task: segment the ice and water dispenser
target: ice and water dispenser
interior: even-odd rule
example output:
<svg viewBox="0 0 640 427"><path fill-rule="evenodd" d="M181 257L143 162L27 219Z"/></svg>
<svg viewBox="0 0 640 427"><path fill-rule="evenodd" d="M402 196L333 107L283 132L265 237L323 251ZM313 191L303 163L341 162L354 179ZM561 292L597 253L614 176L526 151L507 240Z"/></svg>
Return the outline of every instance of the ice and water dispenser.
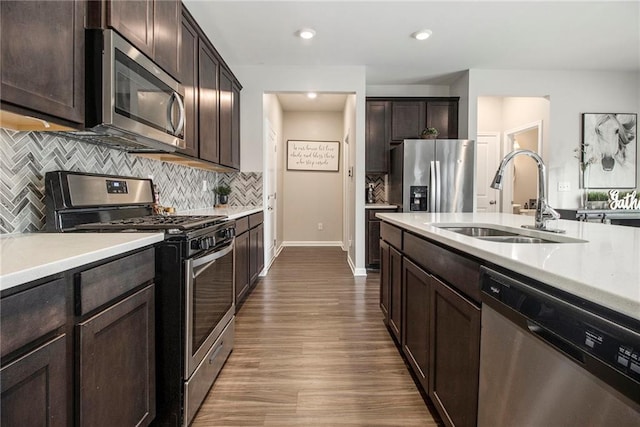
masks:
<svg viewBox="0 0 640 427"><path fill-rule="evenodd" d="M410 211L428 211L428 186L410 186L410 197L409 201L410 205Z"/></svg>

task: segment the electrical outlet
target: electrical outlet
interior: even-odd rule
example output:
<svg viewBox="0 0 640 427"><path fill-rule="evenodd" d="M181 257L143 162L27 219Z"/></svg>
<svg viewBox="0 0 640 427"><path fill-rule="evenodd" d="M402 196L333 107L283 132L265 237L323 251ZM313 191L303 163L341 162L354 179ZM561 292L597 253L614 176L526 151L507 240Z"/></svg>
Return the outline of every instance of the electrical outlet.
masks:
<svg viewBox="0 0 640 427"><path fill-rule="evenodd" d="M323 229L323 223L319 222L321 223L318 223L317 227L319 231L322 231Z"/></svg>
<svg viewBox="0 0 640 427"><path fill-rule="evenodd" d="M203 193L207 191L207 182L208 181L204 180L202 182L202 191Z"/></svg>
<svg viewBox="0 0 640 427"><path fill-rule="evenodd" d="M558 182L558 191L563 192L570 191L571 189L570 182Z"/></svg>

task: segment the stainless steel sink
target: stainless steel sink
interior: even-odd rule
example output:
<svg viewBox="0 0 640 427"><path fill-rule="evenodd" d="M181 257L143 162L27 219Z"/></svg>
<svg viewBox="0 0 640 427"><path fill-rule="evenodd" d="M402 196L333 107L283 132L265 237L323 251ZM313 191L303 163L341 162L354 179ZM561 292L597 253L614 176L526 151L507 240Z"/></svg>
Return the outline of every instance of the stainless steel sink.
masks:
<svg viewBox="0 0 640 427"><path fill-rule="evenodd" d="M438 227L446 230L473 237L479 237L477 238L492 236L516 236L518 234L494 228L483 227L479 226L438 226Z"/></svg>
<svg viewBox="0 0 640 427"><path fill-rule="evenodd" d="M522 236L515 235L513 236L491 236L477 237L483 240L490 241L508 243L560 243L554 241L536 237Z"/></svg>
<svg viewBox="0 0 640 427"><path fill-rule="evenodd" d="M532 244L577 243L585 243L585 240L577 239L562 235L541 231L517 228L499 225L472 223L452 223L450 224L430 224L440 229L487 241L503 243Z"/></svg>

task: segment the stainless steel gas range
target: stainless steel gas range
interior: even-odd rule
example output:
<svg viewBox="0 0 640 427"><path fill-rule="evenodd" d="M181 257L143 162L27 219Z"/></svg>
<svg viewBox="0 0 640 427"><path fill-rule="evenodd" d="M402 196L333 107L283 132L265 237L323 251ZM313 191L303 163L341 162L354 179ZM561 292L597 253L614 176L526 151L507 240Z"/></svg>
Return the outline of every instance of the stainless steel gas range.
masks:
<svg viewBox="0 0 640 427"><path fill-rule="evenodd" d="M234 334L234 246L235 222L223 216L162 216L153 214L154 197L153 184L150 179L56 171L45 175L45 197L47 230L62 232L130 232L155 230L165 233L165 240L156 246L156 397L157 415L154 425L186 426L190 423L233 348Z"/></svg>

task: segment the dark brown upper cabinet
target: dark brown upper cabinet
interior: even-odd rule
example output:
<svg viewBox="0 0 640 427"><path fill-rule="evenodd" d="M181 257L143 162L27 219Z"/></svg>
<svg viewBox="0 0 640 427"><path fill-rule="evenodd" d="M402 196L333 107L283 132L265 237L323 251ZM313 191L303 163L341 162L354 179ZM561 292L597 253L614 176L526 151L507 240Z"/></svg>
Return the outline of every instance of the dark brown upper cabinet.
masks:
<svg viewBox="0 0 640 427"><path fill-rule="evenodd" d="M199 49L198 42L199 38L195 24L190 17L185 14L182 20L182 42L180 72L180 77L185 93L184 99L185 109L185 138L186 148L177 150L182 153L194 157L198 157L198 96L199 92L198 87L198 53Z"/></svg>
<svg viewBox="0 0 640 427"><path fill-rule="evenodd" d="M391 139L395 142L401 142L405 139L413 139L418 138L421 132L426 126L426 102L416 102L402 101L400 102L392 102L391 107Z"/></svg>
<svg viewBox="0 0 640 427"><path fill-rule="evenodd" d="M388 170L388 156L390 136L390 122L389 118L390 106L390 102L384 101L366 101L366 133L365 140L366 148L365 152L366 160L366 173L386 173Z"/></svg>
<svg viewBox="0 0 640 427"><path fill-rule="evenodd" d="M219 79L218 79L220 63L211 46L204 39L199 39L199 58L198 62L199 72L199 101L198 105L199 113L199 148L200 158L215 163L219 163L220 158L219 153L219 130L218 126L219 120Z"/></svg>
<svg viewBox="0 0 640 427"><path fill-rule="evenodd" d="M154 62L175 78L179 79L179 71L181 39L181 26L182 6L180 0L89 0L89 26L96 28L113 28L138 49L154 60Z"/></svg>
<svg viewBox="0 0 640 427"><path fill-rule="evenodd" d="M84 72L85 68L84 51L85 40L84 35L85 1L5 1L0 3L1 77L0 97L3 109L22 115L32 116L66 126L74 127L84 122Z"/></svg>
<svg viewBox="0 0 640 427"><path fill-rule="evenodd" d="M404 140L420 138L421 131L427 127L434 127L439 131L438 139L458 139L458 108L459 98L455 97L412 98L379 98L367 98L366 105L366 133L365 137L366 149L366 173L387 173L389 169L389 152L391 145L400 143Z"/></svg>
<svg viewBox="0 0 640 427"><path fill-rule="evenodd" d="M185 99L186 119L185 129L186 149L177 150L180 154L206 161L207 165L217 169L240 169L240 94L241 86L187 9L182 7L182 40L180 72L181 80L185 90Z"/></svg>

